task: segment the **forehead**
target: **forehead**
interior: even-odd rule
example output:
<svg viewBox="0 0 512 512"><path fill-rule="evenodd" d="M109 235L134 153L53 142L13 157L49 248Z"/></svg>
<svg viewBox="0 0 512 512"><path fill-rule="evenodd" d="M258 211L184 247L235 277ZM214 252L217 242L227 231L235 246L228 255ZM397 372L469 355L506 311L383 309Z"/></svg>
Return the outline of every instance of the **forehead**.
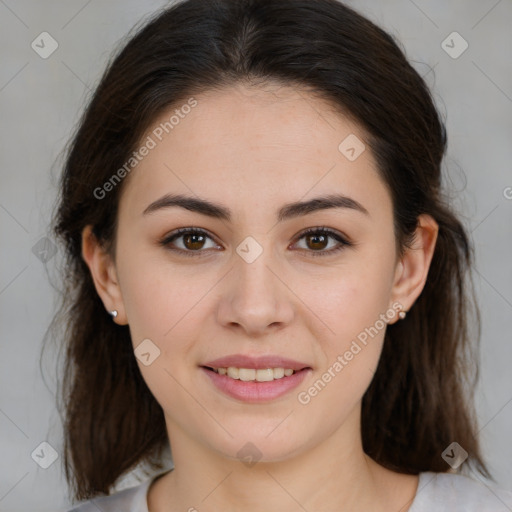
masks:
<svg viewBox="0 0 512 512"><path fill-rule="evenodd" d="M187 98L169 108L153 121L140 142L153 146L136 166L125 186L121 202L130 205L130 210L142 211L146 205L167 191L212 198L244 208L266 208L270 202L286 198L297 200L306 196L329 192L350 193L361 198L385 194L373 157L364 142L365 134L359 125L333 108L329 103L295 87L274 84L258 87L239 84L222 90L214 90ZM346 157L346 139L360 153L355 160Z"/></svg>

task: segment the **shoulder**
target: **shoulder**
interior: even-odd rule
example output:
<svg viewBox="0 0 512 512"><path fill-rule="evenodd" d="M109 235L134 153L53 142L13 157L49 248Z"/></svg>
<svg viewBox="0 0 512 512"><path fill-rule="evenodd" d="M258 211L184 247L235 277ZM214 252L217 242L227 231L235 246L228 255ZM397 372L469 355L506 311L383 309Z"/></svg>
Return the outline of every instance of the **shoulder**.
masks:
<svg viewBox="0 0 512 512"><path fill-rule="evenodd" d="M488 512L505 512L512 509L512 492L501 489L493 485L460 474L448 473L422 472L419 476L418 491L408 512L431 512L431 510L457 512L480 512L484 510Z"/></svg>
<svg viewBox="0 0 512 512"><path fill-rule="evenodd" d="M152 480L152 478L138 485L125 489L109 496L102 496L78 504L73 508L66 512L96 512L100 511L105 512L148 512L147 503L147 491Z"/></svg>

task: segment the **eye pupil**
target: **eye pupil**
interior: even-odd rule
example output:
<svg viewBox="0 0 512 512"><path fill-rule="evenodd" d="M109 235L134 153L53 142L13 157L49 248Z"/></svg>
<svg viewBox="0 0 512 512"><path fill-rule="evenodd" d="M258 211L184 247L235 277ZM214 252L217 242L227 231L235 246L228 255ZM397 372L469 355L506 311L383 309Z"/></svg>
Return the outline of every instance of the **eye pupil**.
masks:
<svg viewBox="0 0 512 512"><path fill-rule="evenodd" d="M326 246L327 238L325 235L321 234L313 234L307 236L308 240L315 240L317 241L313 241L313 245L312 249L324 249ZM316 244L320 244L320 247L317 246L315 247ZM318 240L322 240L319 243ZM310 246L310 244L307 245Z"/></svg>
<svg viewBox="0 0 512 512"><path fill-rule="evenodd" d="M184 244L187 248L192 249L201 249L204 244L204 240L205 236L198 234L186 234L188 235L183 235ZM198 242L197 239L203 239L201 242ZM193 245L191 246L193 247L189 246L188 242L189 242ZM200 244L197 247L196 244Z"/></svg>

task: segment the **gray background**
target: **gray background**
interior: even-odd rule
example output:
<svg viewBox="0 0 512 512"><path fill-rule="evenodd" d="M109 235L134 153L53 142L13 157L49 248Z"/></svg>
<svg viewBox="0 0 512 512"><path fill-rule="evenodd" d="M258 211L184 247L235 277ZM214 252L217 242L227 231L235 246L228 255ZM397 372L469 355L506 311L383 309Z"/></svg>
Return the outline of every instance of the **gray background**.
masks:
<svg viewBox="0 0 512 512"><path fill-rule="evenodd" d="M62 437L60 419L54 403L55 380L52 357L45 356L45 382L41 376L39 358L41 342L55 308L56 295L46 274L55 272L60 253L45 263L31 250L46 235L56 191L55 184L63 160L57 159L74 127L90 93L102 73L107 59L119 41L140 19L167 3L155 0L68 1L0 0L0 104L1 114L0 137L0 246L1 250L0 283L0 511L56 511L66 509L69 503L59 457L48 469L41 469L30 456L44 440L59 452ZM510 52L512 48L512 4L510 0L435 0L356 0L349 3L399 38L418 71L424 75L446 120L450 144L445 168L455 203L472 234L477 252L476 281L483 316L481 381L476 396L480 433L485 455L500 486L512 490L512 445L511 441L512 395L510 320L512 316L512 270L510 254L512 247L512 84ZM60 46L48 59L42 59L30 46L43 31L49 32ZM467 50L456 59L447 54L440 44L455 30L470 44ZM134 473L121 482L118 489L137 483ZM454 50L461 48L460 41L454 41Z"/></svg>

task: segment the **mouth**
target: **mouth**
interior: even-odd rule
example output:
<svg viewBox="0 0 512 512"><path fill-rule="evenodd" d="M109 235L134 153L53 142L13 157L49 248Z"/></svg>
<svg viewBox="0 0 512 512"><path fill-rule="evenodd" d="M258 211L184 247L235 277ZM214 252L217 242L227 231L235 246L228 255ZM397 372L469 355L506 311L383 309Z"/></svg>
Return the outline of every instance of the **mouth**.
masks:
<svg viewBox="0 0 512 512"><path fill-rule="evenodd" d="M232 358L225 358L199 367L207 378L206 382L215 390L232 399L246 403L255 403L268 402L284 396L300 385L309 374L313 371L311 367L294 361L277 358L270 358L250 359L237 356L236 361L241 366L235 366Z"/></svg>
<svg viewBox="0 0 512 512"><path fill-rule="evenodd" d="M275 367L277 368L242 368L230 366L228 367L217 367L219 368L203 366L207 370L211 371L234 380L239 380L245 382L268 382L289 377L301 370L295 370L291 368ZM307 369L308 367L302 368Z"/></svg>

